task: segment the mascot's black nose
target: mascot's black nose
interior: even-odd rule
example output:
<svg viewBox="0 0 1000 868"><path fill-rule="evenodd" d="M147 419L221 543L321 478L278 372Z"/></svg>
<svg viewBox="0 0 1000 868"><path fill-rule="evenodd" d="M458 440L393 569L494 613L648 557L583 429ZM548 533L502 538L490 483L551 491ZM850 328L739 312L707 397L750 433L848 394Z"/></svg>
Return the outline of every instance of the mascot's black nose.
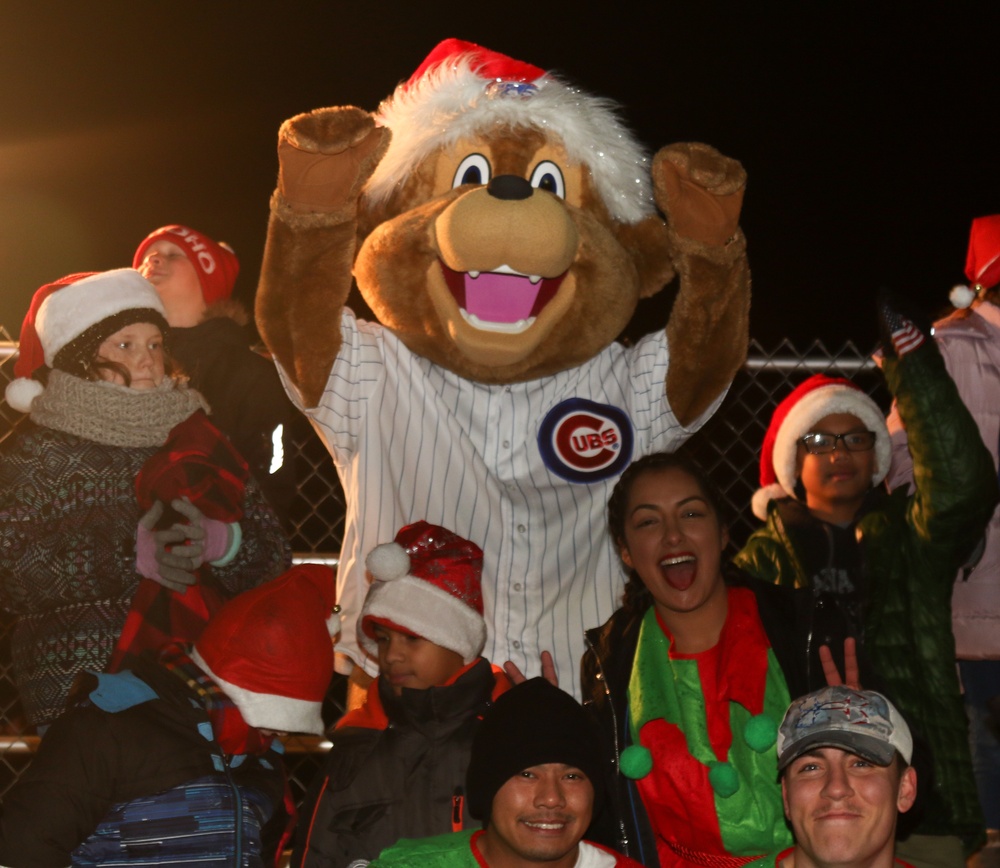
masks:
<svg viewBox="0 0 1000 868"><path fill-rule="evenodd" d="M524 178L514 175L499 175L492 178L487 185L487 191L491 196L503 200L521 200L529 198L533 192L531 184Z"/></svg>

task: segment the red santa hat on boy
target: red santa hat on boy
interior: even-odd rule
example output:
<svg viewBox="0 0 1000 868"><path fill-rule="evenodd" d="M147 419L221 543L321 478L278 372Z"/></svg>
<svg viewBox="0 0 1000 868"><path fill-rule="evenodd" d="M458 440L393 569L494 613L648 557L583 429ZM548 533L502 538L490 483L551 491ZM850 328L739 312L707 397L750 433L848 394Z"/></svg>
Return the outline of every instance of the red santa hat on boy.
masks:
<svg viewBox="0 0 1000 868"><path fill-rule="evenodd" d="M482 652L486 637L481 586L483 555L478 546L444 528L421 521L402 528L397 534L394 542L378 545L367 556L366 565L373 578L359 618L359 633L362 646L373 656L378 655L373 630L376 624L416 635L459 654L467 665Z"/></svg>
<svg viewBox="0 0 1000 868"><path fill-rule="evenodd" d="M28 413L32 403L44 390L43 384L31 376L44 365L80 376L102 342L121 328L139 322L152 322L167 332L164 307L153 286L134 269L128 268L98 273L73 274L39 288L34 295L21 329L18 359L14 367L15 378L7 386L5 396L9 405L18 412Z"/></svg>
<svg viewBox="0 0 1000 868"><path fill-rule="evenodd" d="M437 149L494 129L532 127L560 138L569 159L586 167L598 192L614 219L632 224L655 212L648 155L621 120L616 102L588 94L540 68L460 39L446 39L437 45L407 82L401 83L378 109L377 122L393 131L391 143L366 187L366 196L375 203L385 200L411 173L414 166Z"/></svg>
<svg viewBox="0 0 1000 868"><path fill-rule="evenodd" d="M230 298L239 272L239 262L231 247L227 243L214 241L207 236L187 226L172 224L154 230L139 245L134 254L133 267L140 268L150 247L160 239L170 241L178 245L195 268L198 275L205 304L209 305Z"/></svg>
<svg viewBox="0 0 1000 868"><path fill-rule="evenodd" d="M846 379L817 374L804 381L779 403L773 414L763 442L760 461L760 487L752 497L752 510L759 519L766 520L768 503L772 500L796 496L798 442L821 419L832 414L846 413L856 417L870 430L876 433L876 458L872 486L879 484L888 473L891 453L889 435L883 414L873 400L858 386Z"/></svg>
<svg viewBox="0 0 1000 868"><path fill-rule="evenodd" d="M969 307L978 295L1000 283L1000 214L974 218L971 228L965 270L970 286L958 285L951 290L950 299L954 307L961 308Z"/></svg>
<svg viewBox="0 0 1000 868"><path fill-rule="evenodd" d="M237 706L247 724L256 728L322 735L321 705L333 673L333 637L340 629L339 607L335 605L335 581L332 569L323 565L305 564L295 566L277 578L232 598L213 616L192 649L191 658Z"/></svg>

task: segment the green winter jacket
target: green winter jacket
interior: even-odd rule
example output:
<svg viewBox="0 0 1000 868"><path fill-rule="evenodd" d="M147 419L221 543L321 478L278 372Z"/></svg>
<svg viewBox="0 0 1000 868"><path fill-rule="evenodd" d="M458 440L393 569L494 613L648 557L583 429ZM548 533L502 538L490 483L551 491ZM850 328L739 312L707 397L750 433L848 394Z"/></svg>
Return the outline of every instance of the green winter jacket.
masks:
<svg viewBox="0 0 1000 868"><path fill-rule="evenodd" d="M920 833L960 835L969 847L982 835L983 825L972 770L965 715L956 672L954 640L951 628L951 595L955 574L983 533L998 500L997 474L975 423L962 402L933 341L929 341L902 359L886 359L882 369L909 435L916 490L910 497L901 489L890 495L880 492L860 514L856 526L868 587L863 616L864 642L870 662L911 727L927 742L933 755L935 786L928 796ZM781 501L769 503L767 524L752 535L733 563L761 580L800 587L809 585L796 535L781 519Z"/></svg>

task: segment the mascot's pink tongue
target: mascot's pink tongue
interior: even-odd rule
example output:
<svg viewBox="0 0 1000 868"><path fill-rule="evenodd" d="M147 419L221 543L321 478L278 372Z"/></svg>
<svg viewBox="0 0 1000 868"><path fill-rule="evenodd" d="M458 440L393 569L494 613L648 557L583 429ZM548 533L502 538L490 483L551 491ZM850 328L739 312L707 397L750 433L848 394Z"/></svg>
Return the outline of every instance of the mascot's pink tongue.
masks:
<svg viewBox="0 0 1000 868"><path fill-rule="evenodd" d="M661 566L661 571L665 579L670 586L676 590L681 591L687 590L691 585L696 577L697 569L697 563L693 561L670 566Z"/></svg>
<svg viewBox="0 0 1000 868"><path fill-rule="evenodd" d="M464 274L465 302L464 308L484 322L507 323L514 323L530 317L542 283L532 284L528 278L514 275L485 272L473 279L469 274Z"/></svg>

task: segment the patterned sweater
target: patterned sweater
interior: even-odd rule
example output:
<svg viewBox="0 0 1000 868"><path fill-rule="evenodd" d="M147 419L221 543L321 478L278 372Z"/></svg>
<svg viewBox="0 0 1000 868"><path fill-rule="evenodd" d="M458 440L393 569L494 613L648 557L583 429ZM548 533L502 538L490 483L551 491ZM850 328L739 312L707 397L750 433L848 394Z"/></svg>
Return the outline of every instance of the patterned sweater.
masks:
<svg viewBox="0 0 1000 868"><path fill-rule="evenodd" d="M84 670L103 670L115 645L140 578L135 569L135 535L140 512L135 493L135 476L155 448L108 446L35 424L28 418L0 447L0 605L18 617L11 643L15 678L28 719L36 725L47 724L61 713L74 678ZM228 593L237 593L279 575L290 563L290 547L270 507L252 478L246 488L241 525L244 540L234 560L223 568L213 568L213 576Z"/></svg>

